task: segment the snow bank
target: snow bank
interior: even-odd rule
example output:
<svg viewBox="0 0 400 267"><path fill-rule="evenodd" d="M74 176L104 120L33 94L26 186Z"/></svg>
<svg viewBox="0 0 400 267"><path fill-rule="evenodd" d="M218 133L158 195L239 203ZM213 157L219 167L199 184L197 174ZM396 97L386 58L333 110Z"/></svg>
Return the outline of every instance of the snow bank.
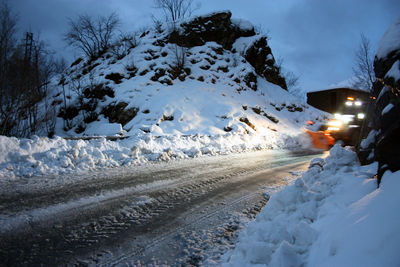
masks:
<svg viewBox="0 0 400 267"><path fill-rule="evenodd" d="M257 217L240 235L235 249L224 256L224 266L369 266L398 266L400 259L397 245L400 241L400 232L397 227L400 223L400 214L396 212L400 197L398 193L400 186L400 172L392 173L388 172L383 176L381 188L376 189L376 179L371 179L376 171L378 165L359 166L355 153L346 148L336 146L331 149L330 155L325 159L318 158L311 161L309 170L291 185L272 196L268 204Z"/></svg>
<svg viewBox="0 0 400 267"><path fill-rule="evenodd" d="M213 155L264 149L279 148L293 148L301 146L305 141L298 136L281 135L272 131L268 134L263 135L250 133L246 135L229 133L215 136L199 135L181 136L177 135L165 136L156 136L148 134L137 135L123 140L115 141L109 141L102 137L98 139L86 140L68 140L58 137L52 139L35 136L31 139L22 139L0 136L0 179L14 179L18 177L28 177L37 175L60 174L89 171L98 168L106 168L130 165L137 165L153 161L165 161L176 159L198 157L204 155Z"/></svg>

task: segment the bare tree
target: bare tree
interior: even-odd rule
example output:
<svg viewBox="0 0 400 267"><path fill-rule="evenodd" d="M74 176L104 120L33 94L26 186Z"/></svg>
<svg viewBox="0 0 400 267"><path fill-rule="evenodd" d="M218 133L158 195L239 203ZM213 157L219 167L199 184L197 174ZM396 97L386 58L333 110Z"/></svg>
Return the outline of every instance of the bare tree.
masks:
<svg viewBox="0 0 400 267"><path fill-rule="evenodd" d="M5 84L2 96L7 100L1 104L2 111L0 118L0 134L11 136L27 137L36 133L41 128L41 124L50 122L42 118L41 101L47 97L50 80L54 73L54 61L50 53L45 44L38 39L34 39L32 33L26 33L24 41L15 47L7 64L7 68ZM45 113L47 113L50 103L45 100L44 107Z"/></svg>
<svg viewBox="0 0 400 267"><path fill-rule="evenodd" d="M186 60L186 56L187 48L179 46L175 44L174 43L174 48L173 52L174 56L174 60L173 63L177 68L182 69L185 67Z"/></svg>
<svg viewBox="0 0 400 267"><path fill-rule="evenodd" d="M361 42L355 54L355 67L353 68L353 72L355 79L354 83L351 85L357 88L369 90L369 92L372 88L373 83L375 79L374 71L373 66L373 55L370 43L370 41L365 35L361 34Z"/></svg>
<svg viewBox="0 0 400 267"><path fill-rule="evenodd" d="M107 16L100 16L94 19L88 15L81 15L75 20L69 19L69 29L64 38L70 46L74 46L80 49L90 58L96 58L110 47L115 34L120 24L120 20L115 12Z"/></svg>
<svg viewBox="0 0 400 267"><path fill-rule="evenodd" d="M9 7L4 0L0 5L0 69L0 124L8 122L6 118L8 115L4 113L5 103L7 103L7 91L9 90L9 86L7 80L7 75L9 67L9 60L16 45L16 41L14 37L16 29L17 18L16 15L13 15ZM2 131L0 128L0 135Z"/></svg>
<svg viewBox="0 0 400 267"><path fill-rule="evenodd" d="M179 46L175 44L174 45L173 56L174 58L172 62L173 63L169 65L170 67L170 74L172 79L178 78L180 75L184 73L185 69L187 48Z"/></svg>
<svg viewBox="0 0 400 267"><path fill-rule="evenodd" d="M45 123L49 133L53 131L55 122L54 113L51 109L49 101L46 99L48 92L50 81L55 72L54 58L44 42L40 41L39 36L29 32L25 33L24 39L18 42L15 36L17 23L17 17L8 6L4 0L0 5L0 135L27 137L38 132L41 128L42 124Z"/></svg>
<svg viewBox="0 0 400 267"><path fill-rule="evenodd" d="M162 21L157 18L153 15L152 14L153 26L155 31L159 33L162 33L163 29L162 28Z"/></svg>
<svg viewBox="0 0 400 267"><path fill-rule="evenodd" d="M275 62L275 65L278 67L280 75L284 78L286 83L287 89L291 94L301 98L303 100L306 96L305 92L299 87L299 84L300 76L298 76L293 72L287 69L284 65L284 61L283 57L278 57Z"/></svg>
<svg viewBox="0 0 400 267"><path fill-rule="evenodd" d="M167 22L170 22L174 25L179 20L192 15L193 11L199 7L194 8L193 5L193 0L154 0L155 6L163 11Z"/></svg>
<svg viewBox="0 0 400 267"><path fill-rule="evenodd" d="M134 33L127 34L129 33L124 33L120 34L120 35L111 47L111 52L118 58L116 59L120 59L127 55L131 49L135 48L139 43L138 33L134 31Z"/></svg>
<svg viewBox="0 0 400 267"><path fill-rule="evenodd" d="M299 77L294 74L294 73L290 71L286 71L288 72L283 73L283 77L285 78L288 91L291 91L291 89L295 89L299 84Z"/></svg>

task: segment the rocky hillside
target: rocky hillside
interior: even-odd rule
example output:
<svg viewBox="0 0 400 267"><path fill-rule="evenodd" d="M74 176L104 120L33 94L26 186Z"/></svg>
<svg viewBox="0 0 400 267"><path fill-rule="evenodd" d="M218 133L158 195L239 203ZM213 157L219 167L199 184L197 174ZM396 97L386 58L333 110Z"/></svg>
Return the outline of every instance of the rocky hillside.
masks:
<svg viewBox="0 0 400 267"><path fill-rule="evenodd" d="M228 132L242 134L247 133L268 134L281 133L296 134L307 119L322 120L321 114L287 92L285 80L281 75L269 46L267 36L256 34L253 26L247 21L232 18L229 10L197 17L184 21L173 30L161 27L143 32L135 38L119 43L96 59L86 60L79 58L70 66L62 77L55 80L56 87L52 100L57 116L55 134L63 136L122 135L146 134L161 135L222 135Z"/></svg>
<svg viewBox="0 0 400 267"><path fill-rule="evenodd" d="M374 85L374 91L373 93L375 100L371 106L369 117L372 119L369 126L373 128L366 139L361 143L360 156L362 162L367 163L374 161L379 161L378 182L386 170L396 171L400 169L400 119L399 115L400 111L400 17L385 33L380 42L374 62L374 70L377 81Z"/></svg>

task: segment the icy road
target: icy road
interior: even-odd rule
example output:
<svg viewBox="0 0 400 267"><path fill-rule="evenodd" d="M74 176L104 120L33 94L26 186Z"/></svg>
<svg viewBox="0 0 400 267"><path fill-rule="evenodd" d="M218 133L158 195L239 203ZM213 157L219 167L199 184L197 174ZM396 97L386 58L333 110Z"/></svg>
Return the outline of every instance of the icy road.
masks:
<svg viewBox="0 0 400 267"><path fill-rule="evenodd" d="M268 200L267 192L283 186L300 171L306 169L311 158L318 156L284 151L260 151L223 156L208 157L99 171L85 175L54 177L33 177L0 184L0 262L6 266L25 265L69 265L90 264L109 266L144 265L148 264L187 265L211 264L217 262L220 255L233 246L237 230L256 215Z"/></svg>

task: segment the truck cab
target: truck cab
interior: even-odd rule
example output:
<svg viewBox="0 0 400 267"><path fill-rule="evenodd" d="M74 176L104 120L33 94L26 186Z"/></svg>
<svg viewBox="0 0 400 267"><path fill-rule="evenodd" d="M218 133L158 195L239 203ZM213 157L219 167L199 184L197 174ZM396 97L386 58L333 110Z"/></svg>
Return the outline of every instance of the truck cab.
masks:
<svg viewBox="0 0 400 267"><path fill-rule="evenodd" d="M319 128L319 131L324 132L324 134L332 137L336 142L340 141L345 145L349 145L353 146L357 145L360 139L361 131L366 119L366 112L369 101L369 93L357 89L345 88L336 88L314 92L309 92L307 95L307 103L321 110L331 113L333 118Z"/></svg>

